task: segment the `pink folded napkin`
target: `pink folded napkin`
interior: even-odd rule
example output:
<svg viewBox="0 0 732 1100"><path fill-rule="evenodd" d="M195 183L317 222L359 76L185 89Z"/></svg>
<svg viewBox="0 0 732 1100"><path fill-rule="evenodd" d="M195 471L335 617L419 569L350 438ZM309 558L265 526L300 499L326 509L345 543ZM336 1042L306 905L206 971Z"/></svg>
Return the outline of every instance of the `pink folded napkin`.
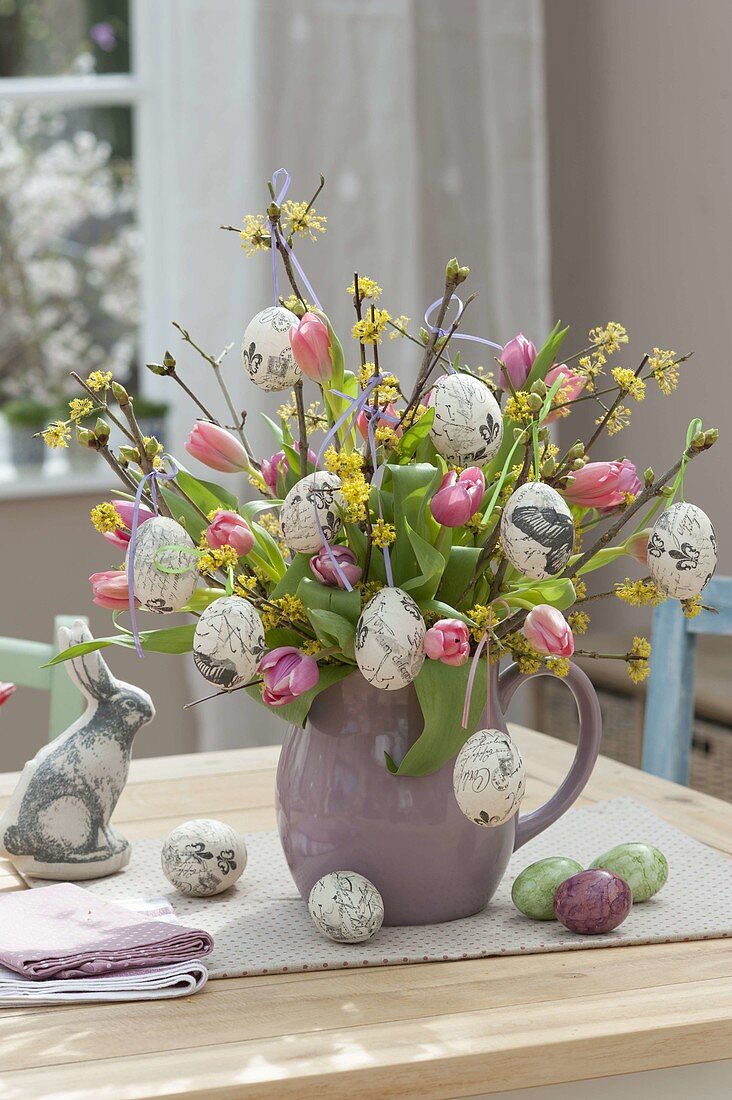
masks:
<svg viewBox="0 0 732 1100"><path fill-rule="evenodd" d="M61 883L39 889L7 893L0 896L0 964L33 980L79 978L133 969L165 966L206 956L213 950L213 940L209 933L149 918L102 899L73 884Z"/></svg>

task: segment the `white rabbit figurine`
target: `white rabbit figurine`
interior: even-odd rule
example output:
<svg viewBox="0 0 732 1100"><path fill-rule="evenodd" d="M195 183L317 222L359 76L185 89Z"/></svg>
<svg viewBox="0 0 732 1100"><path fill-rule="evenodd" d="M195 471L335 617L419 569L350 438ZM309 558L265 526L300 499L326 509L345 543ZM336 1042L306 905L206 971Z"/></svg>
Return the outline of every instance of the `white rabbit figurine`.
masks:
<svg viewBox="0 0 732 1100"><path fill-rule="evenodd" d="M118 871L130 861L130 843L108 823L128 777L132 742L138 730L155 716L151 698L139 688L114 679L98 650L71 659L65 667L89 702L85 711L65 732L39 750L35 757L25 764L16 789L0 821L0 853L8 857L21 874L48 879L79 880L102 877ZM71 629L59 628L59 646L62 650L93 639L85 624L77 619Z"/></svg>

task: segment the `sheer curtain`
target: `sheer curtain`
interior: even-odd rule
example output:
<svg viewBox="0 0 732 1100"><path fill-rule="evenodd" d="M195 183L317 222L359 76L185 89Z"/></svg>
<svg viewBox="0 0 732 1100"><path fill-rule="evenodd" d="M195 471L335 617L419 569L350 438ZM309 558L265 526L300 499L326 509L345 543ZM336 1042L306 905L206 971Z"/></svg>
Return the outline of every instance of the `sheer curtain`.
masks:
<svg viewBox="0 0 732 1100"><path fill-rule="evenodd" d="M454 255L472 268L469 289L479 295L466 317L465 330L502 342L522 329L540 339L549 326L548 237L544 121L543 31L540 0L181 0L165 0L159 33L163 49L155 70L164 107L159 152L165 201L159 212L161 243L154 272L164 282L150 334L161 344L146 351L156 356L170 340L167 318L178 318L211 350L240 339L247 320L272 298L268 254L245 259L234 234L218 232L220 222L238 223L244 213L265 209L267 178L282 164L293 174L291 197L309 198L322 171L327 185L316 206L328 216L328 233L317 243L298 246L298 255L333 322L346 337L354 318L346 289L355 270L377 279L384 288L383 304L394 314L408 314L417 329L426 305L441 294L445 262ZM281 737L281 724L241 694L197 707L201 748L260 743ZM237 396L249 409L252 438L258 448L273 449L266 430L255 423L258 409L272 413L279 401L244 387L235 346L228 371L237 379ZM384 346L390 364L407 375L415 362L411 344L397 340ZM177 411L175 439L190 427L190 409ZM204 695L206 686L193 671L190 689ZM211 401L216 398L211 379L205 379ZM473 353L471 363L486 362L486 356Z"/></svg>

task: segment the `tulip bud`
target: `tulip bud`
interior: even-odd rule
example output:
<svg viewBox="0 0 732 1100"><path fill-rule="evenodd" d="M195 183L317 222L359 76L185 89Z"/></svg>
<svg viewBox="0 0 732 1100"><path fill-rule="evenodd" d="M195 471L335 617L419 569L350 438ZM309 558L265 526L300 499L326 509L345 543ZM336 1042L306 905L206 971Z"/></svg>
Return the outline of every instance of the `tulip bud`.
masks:
<svg viewBox="0 0 732 1100"><path fill-rule="evenodd" d="M104 445L108 442L111 430L109 425L102 418L98 418L95 425L94 430L95 435L100 444Z"/></svg>
<svg viewBox="0 0 732 1100"><path fill-rule="evenodd" d="M114 397L120 405L126 405L129 401L129 396L124 386L113 380L111 384L112 393Z"/></svg>

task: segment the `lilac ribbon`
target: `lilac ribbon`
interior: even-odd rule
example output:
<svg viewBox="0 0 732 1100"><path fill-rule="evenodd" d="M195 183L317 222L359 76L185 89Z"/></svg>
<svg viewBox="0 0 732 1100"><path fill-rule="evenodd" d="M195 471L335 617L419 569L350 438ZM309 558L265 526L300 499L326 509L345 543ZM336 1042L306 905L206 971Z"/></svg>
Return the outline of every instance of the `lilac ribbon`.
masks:
<svg viewBox="0 0 732 1100"><path fill-rule="evenodd" d="M377 488L377 501L379 516L383 521L383 513L380 495L378 491L383 474L383 466L378 468L377 457L377 451L375 437L375 429L380 419L395 424L399 424L399 418L380 409L377 404L374 408L364 410L367 417L367 434L374 473L370 483ZM390 557L389 547L385 545L382 549L386 577L389 587L394 587L393 575Z"/></svg>
<svg viewBox="0 0 732 1100"><path fill-rule="evenodd" d="M143 653L137 623L134 589L134 562L137 546L139 523L139 514L143 493L149 481L151 500L155 514L158 515L158 480L170 481L175 479L180 468L172 457L166 454L162 458L168 461L172 468L170 474L154 469L142 477L138 484L134 503L129 546L128 546L127 569L128 593L131 628L138 657L143 658Z"/></svg>
<svg viewBox="0 0 732 1100"><path fill-rule="evenodd" d="M491 712L490 667L490 645L489 640L490 632L493 626L493 605L491 605L489 623L477 647L472 661L467 683L461 724L464 729L468 729L470 706L473 688L478 669L478 664L483 648L486 647L486 722L489 729L492 722ZM494 602L503 605L510 614L510 607L505 600L499 599Z"/></svg>
<svg viewBox="0 0 732 1100"><path fill-rule="evenodd" d="M282 235L282 244L301 279L313 303L322 311L322 306L306 274L290 246ZM289 190L291 179L289 171L284 167L279 169L273 174L272 181L273 188L279 188L273 201L277 206L281 206ZM274 223L270 220L270 240L272 259L272 272L274 305L279 304L279 293L277 263L277 242ZM280 187L280 178L283 182Z"/></svg>
<svg viewBox="0 0 732 1100"><path fill-rule="evenodd" d="M447 336L450 331L434 326L431 322L430 317L434 310L441 305L441 298L434 301L428 308L424 316L424 324L430 332L437 334L438 338ZM454 332L450 339L480 343L498 350L502 350L502 346L488 339L464 333ZM453 294L449 300L457 302L458 310L456 321L460 318L465 308L461 300L457 295ZM454 373L454 369L449 362L447 368L450 373Z"/></svg>

